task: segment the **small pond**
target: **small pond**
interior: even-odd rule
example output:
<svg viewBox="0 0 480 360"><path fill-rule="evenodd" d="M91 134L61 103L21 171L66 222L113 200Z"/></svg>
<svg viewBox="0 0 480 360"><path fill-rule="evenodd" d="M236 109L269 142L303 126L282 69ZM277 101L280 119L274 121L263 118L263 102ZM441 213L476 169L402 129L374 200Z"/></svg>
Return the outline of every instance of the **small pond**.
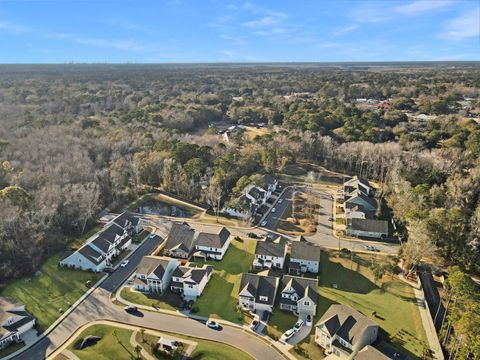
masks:
<svg viewBox="0 0 480 360"><path fill-rule="evenodd" d="M134 210L138 213L142 214L157 215L177 217L182 217L189 218L193 216L192 212L178 207L174 205L170 204L157 200L151 200Z"/></svg>

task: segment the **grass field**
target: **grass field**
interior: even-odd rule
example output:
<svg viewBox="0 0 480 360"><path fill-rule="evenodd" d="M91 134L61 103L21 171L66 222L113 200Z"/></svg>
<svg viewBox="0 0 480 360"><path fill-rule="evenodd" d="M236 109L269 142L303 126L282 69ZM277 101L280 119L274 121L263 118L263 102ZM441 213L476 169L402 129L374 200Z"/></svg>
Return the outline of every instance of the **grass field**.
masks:
<svg viewBox="0 0 480 360"><path fill-rule="evenodd" d="M25 279L21 279L11 283L1 292L1 296L12 299L16 302L24 304L29 312L35 317L39 326L44 330L48 328L61 314L58 309L68 310L69 305L74 303L88 290L85 284L86 280L91 280L92 286L103 275L79 270L63 269L57 266L61 256L57 254L49 258L44 264L41 269L41 275Z"/></svg>
<svg viewBox="0 0 480 360"><path fill-rule="evenodd" d="M120 296L127 301L140 305L157 307L162 309L175 311L177 309L172 305L171 305L169 301L165 301L161 298L158 298L154 295L148 294L144 294L140 292L131 290L132 289L128 287L124 287L121 292Z"/></svg>
<svg viewBox="0 0 480 360"><path fill-rule="evenodd" d="M135 359L136 355L134 349L130 344L130 338L133 332L132 330L105 325L94 325L84 330L67 348L82 360L89 360L93 359L98 360L130 360ZM198 343L190 356L191 359L214 360L228 359L235 360L253 360L253 358L246 353L234 347L224 344L212 341L195 338L177 334L170 334L174 337L186 339ZM82 350L76 350L74 346L77 341L89 335L101 336L103 338L95 345ZM136 339L148 353L152 354L152 345L156 343L157 337L146 333L145 337L146 343L142 343L141 335L137 333ZM168 359L161 356L157 359ZM167 337L170 333L165 333Z"/></svg>
<svg viewBox="0 0 480 360"><path fill-rule="evenodd" d="M83 331L67 348L82 360L89 360L93 359L98 360L109 360L113 359L120 360L130 360L135 358L135 353L134 349L130 344L130 337L132 333L132 330L117 328L106 325L92 325ZM75 343L88 335L100 336L102 339L93 346L80 350L75 349Z"/></svg>
<svg viewBox="0 0 480 360"><path fill-rule="evenodd" d="M214 317L223 319L238 323L244 321L241 312L237 311L238 292L242 273L248 271L253 261L256 242L252 240L245 240L245 243L232 239L232 243L222 261L208 261L214 268L214 273L200 298L196 301L194 306L199 308L198 315L206 317ZM245 253L244 249L248 250Z"/></svg>

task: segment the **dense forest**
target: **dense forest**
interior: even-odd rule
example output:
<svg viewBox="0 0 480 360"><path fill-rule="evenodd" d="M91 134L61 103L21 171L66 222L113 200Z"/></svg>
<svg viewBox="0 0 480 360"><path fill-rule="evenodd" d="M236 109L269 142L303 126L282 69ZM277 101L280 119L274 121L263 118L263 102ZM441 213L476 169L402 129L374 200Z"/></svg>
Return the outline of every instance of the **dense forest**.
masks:
<svg viewBox="0 0 480 360"><path fill-rule="evenodd" d="M330 169L363 176L378 182L406 241L409 235L415 245L426 239L432 242L436 255L468 272L480 272L480 65L476 63L443 63L437 64L369 64L317 65L124 65L1 65L0 73L0 284L34 271L49 254L63 249L71 236L84 233L93 223L96 215L103 208L117 210L147 189L158 188L213 206L220 197L223 203L229 201L228 195L237 192L248 177L261 169L279 173L286 164L301 161L320 164ZM241 130L227 143L218 132L234 124L260 125L269 131L251 139ZM414 120L419 114L429 115L429 121Z"/></svg>

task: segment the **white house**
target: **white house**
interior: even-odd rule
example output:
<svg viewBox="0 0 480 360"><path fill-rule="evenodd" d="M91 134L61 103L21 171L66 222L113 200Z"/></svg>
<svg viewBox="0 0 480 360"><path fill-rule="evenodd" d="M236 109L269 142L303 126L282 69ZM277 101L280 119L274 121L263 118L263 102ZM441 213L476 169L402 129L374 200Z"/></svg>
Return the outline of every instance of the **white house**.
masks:
<svg viewBox="0 0 480 360"><path fill-rule="evenodd" d="M272 268L283 269L287 253L287 243L281 240L276 242L270 241L257 241L255 253L255 258L253 264L253 268L256 270L268 269Z"/></svg>
<svg viewBox="0 0 480 360"><path fill-rule="evenodd" d="M144 292L150 292L161 293L169 287L173 274L179 263L176 259L166 257L152 256L144 256L137 268L134 281L134 289Z"/></svg>
<svg viewBox="0 0 480 360"><path fill-rule="evenodd" d="M356 176L351 179L344 182L344 207L345 217L348 219L354 218L365 219L373 218L377 207L377 202L374 196L374 189L366 180Z"/></svg>
<svg viewBox="0 0 480 360"><path fill-rule="evenodd" d="M318 274L320 267L321 249L320 247L305 241L296 241L291 243L290 260L288 270L290 274L300 275L302 273L308 272Z"/></svg>
<svg viewBox="0 0 480 360"><path fill-rule="evenodd" d="M245 196L248 201L252 205L257 208L266 203L266 202L277 188L278 186L278 182L272 175L268 174L264 174L259 180L256 184L251 184L245 188Z"/></svg>
<svg viewBox="0 0 480 360"><path fill-rule="evenodd" d="M207 232L203 231L198 234L195 244L195 250L194 257L200 257L206 259L210 259L221 260L227 251L231 241L230 232L224 227L219 229L217 228L208 231L212 232Z"/></svg>
<svg viewBox="0 0 480 360"><path fill-rule="evenodd" d="M271 312L273 308L276 294L279 283L279 278L260 274L243 273L242 276L239 289L238 304L245 310L253 312L257 310L262 311L267 311Z"/></svg>
<svg viewBox="0 0 480 360"><path fill-rule="evenodd" d="M350 359L356 355L362 348L373 343L377 339L378 331L378 324L354 309L348 306L340 304L335 304L330 307L320 319L315 326L315 342L324 349L327 354L334 354L341 359Z"/></svg>
<svg viewBox="0 0 480 360"><path fill-rule="evenodd" d="M60 262L61 266L97 272L101 271L112 262L115 257L130 246L132 241L131 236L143 229L143 225L142 220L128 212L124 212L108 223L106 227L100 232L94 236L85 244L75 252L67 252Z"/></svg>
<svg viewBox="0 0 480 360"><path fill-rule="evenodd" d="M317 291L318 283L317 279L304 278L286 275L282 277L281 288L281 295L279 303L282 310L292 311L293 312L301 317L305 317L309 315L313 317L316 313L316 310L318 295Z"/></svg>
<svg viewBox="0 0 480 360"><path fill-rule="evenodd" d="M35 318L25 310L25 306L22 305L6 311L12 315L5 320L1 327L0 332L0 349L6 348L8 346L13 343L22 341L22 335L33 328L36 322Z"/></svg>
<svg viewBox="0 0 480 360"><path fill-rule="evenodd" d="M178 266L173 273L171 285L171 290L174 292L180 293L184 299L193 300L197 299L202 293L205 287L210 279L213 272L213 266L205 265L202 267Z"/></svg>

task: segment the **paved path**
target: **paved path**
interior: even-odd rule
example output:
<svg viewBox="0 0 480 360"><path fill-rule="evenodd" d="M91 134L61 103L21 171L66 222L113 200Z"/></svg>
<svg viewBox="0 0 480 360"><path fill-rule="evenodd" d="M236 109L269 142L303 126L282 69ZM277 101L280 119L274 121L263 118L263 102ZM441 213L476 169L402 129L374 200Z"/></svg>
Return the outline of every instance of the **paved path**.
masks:
<svg viewBox="0 0 480 360"><path fill-rule="evenodd" d="M14 357L14 359L25 360L35 360L44 359L60 347L81 327L98 320L109 320L145 328L182 334L220 342L242 349L256 359L280 359L282 355L272 345L261 338L236 327L224 326L223 331L217 331L207 328L203 322L189 318L145 311L137 316L126 313L122 308L113 304L110 299L111 295L131 274L136 268L142 257L150 252L159 245L163 239L157 237L146 240L131 256L127 267L118 269L93 291L47 335L31 347Z"/></svg>
<svg viewBox="0 0 480 360"><path fill-rule="evenodd" d="M150 354L145 350L141 344L136 341L136 336L138 332L137 330L134 330L131 335L130 339L130 343L133 348L136 348L136 346L140 346L142 348L140 353L143 359L150 360L158 360Z"/></svg>

